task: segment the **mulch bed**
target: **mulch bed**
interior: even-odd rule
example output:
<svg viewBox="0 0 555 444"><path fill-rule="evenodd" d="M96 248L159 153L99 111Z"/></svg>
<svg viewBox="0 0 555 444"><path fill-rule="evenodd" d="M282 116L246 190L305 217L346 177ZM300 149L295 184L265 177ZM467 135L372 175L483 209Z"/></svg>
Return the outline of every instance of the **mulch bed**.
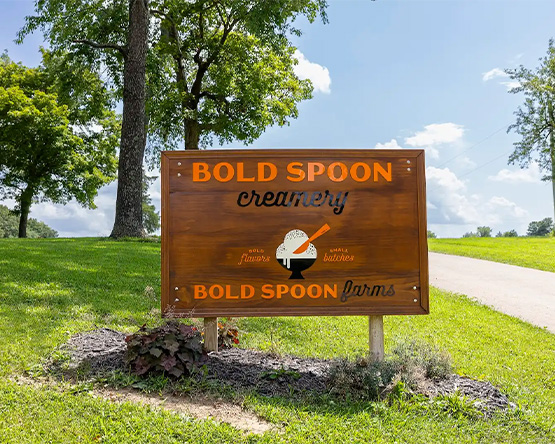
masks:
<svg viewBox="0 0 555 444"><path fill-rule="evenodd" d="M328 376L330 367L333 361L289 356L278 356L251 349L230 348L214 353L209 353L205 364L207 373L196 377L229 386L238 391L255 390L264 396L289 396L300 393L309 393L323 394L329 392ZM104 374L117 370L126 370L125 361L126 346L124 333L105 328L75 335L65 344L60 347L70 358L62 364L55 362L50 363L49 368L54 371L75 372L81 371L92 376ZM419 392L430 397L458 393L478 402L474 405L485 413L500 409L504 410L514 408L505 395L497 388L487 381L479 381L454 374L445 379L437 380L428 380Z"/></svg>

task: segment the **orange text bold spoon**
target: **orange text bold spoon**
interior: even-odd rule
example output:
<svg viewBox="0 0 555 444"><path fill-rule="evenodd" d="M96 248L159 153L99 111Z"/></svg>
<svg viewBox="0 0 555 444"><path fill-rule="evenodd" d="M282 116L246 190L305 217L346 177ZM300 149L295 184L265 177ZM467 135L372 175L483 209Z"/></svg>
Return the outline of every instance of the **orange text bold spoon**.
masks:
<svg viewBox="0 0 555 444"><path fill-rule="evenodd" d="M306 241L302 244L294 251L293 250L293 254L298 254L302 253L307 250L308 247L311 242L325 233L330 230L330 226L327 224L325 224L315 233Z"/></svg>

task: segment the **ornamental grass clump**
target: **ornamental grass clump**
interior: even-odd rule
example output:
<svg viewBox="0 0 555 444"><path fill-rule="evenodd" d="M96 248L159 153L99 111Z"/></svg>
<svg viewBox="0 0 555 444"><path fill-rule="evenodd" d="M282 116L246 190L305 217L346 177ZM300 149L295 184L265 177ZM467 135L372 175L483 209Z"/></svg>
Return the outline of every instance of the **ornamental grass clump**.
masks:
<svg viewBox="0 0 555 444"><path fill-rule="evenodd" d="M418 390L419 385L425 380L431 380L444 379L452 373L452 365L450 355L424 342L411 340L398 343L386 357L383 361L376 362L364 357L355 360L339 359L334 362L330 369L328 384L331 393L343 399L352 400L374 400L379 399L387 395L395 385L401 383L409 390Z"/></svg>
<svg viewBox="0 0 555 444"><path fill-rule="evenodd" d="M155 374L162 374L177 377L190 375L196 367L201 366L206 357L203 348L202 336L197 328L174 321L171 321L159 327L149 328L143 325L137 333L127 336L125 340L127 344L126 361L132 371L138 375Z"/></svg>

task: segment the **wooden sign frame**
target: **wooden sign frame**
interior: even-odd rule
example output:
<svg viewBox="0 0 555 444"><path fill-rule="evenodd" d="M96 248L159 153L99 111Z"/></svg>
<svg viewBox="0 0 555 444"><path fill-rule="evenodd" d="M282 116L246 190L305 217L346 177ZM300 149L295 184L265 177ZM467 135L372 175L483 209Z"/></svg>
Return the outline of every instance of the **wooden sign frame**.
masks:
<svg viewBox="0 0 555 444"><path fill-rule="evenodd" d="M375 149L299 150L215 150L162 152L162 317L362 315L429 314L429 290L424 150L379 150ZM295 258L290 246L295 234L304 240L328 224L329 233L309 243L304 264L299 258L292 266L282 254ZM298 281L291 270L311 263ZM272 286L273 295L261 291L264 285ZM279 194L283 208L276 208ZM295 192L308 194L288 198ZM340 192L344 200L340 208Z"/></svg>

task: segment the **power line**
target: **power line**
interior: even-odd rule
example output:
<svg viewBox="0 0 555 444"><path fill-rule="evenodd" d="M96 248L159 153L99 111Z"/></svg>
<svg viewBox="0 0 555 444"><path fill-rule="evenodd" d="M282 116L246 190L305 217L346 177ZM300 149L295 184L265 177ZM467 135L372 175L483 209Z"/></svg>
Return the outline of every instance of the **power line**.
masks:
<svg viewBox="0 0 555 444"><path fill-rule="evenodd" d="M465 150L461 152L453 157L447 160L438 166L438 168L440 168L444 166L448 163L466 153L487 140L488 140L499 132L508 128L511 123L510 123L503 126L484 138Z"/></svg>
<svg viewBox="0 0 555 444"><path fill-rule="evenodd" d="M479 166L468 172L459 176L459 178L465 177L466 176L490 164L501 158L506 156L512 152L510 151L508 151L497 157Z"/></svg>

